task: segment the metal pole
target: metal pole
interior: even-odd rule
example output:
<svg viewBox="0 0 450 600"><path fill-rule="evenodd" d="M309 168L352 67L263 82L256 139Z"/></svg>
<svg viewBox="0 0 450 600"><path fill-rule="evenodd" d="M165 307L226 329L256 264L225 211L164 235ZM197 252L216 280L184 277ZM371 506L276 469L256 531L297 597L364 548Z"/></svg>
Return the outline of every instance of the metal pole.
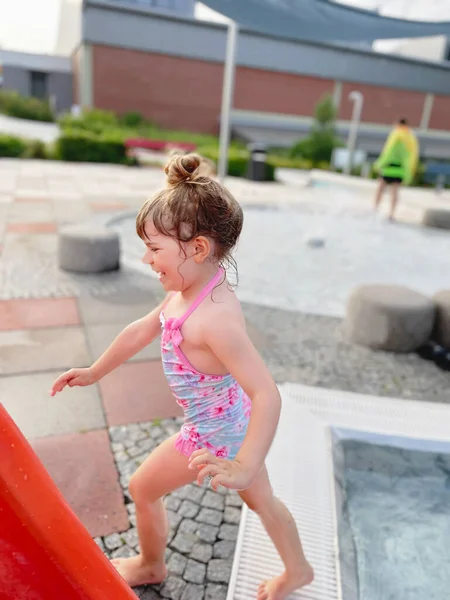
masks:
<svg viewBox="0 0 450 600"><path fill-rule="evenodd" d="M355 148L358 130L364 99L362 93L358 91L352 91L349 95L348 99L354 102L352 114L352 118L347 143L347 151L348 153L347 162L344 170L345 174L350 174L353 161L353 156Z"/></svg>
<svg viewBox="0 0 450 600"><path fill-rule="evenodd" d="M235 66L238 26L236 22L230 21L228 25L228 29L226 55L224 70L220 127L219 156L218 173L219 179L223 182L226 176L228 169L228 152L230 137L230 118L233 101Z"/></svg>

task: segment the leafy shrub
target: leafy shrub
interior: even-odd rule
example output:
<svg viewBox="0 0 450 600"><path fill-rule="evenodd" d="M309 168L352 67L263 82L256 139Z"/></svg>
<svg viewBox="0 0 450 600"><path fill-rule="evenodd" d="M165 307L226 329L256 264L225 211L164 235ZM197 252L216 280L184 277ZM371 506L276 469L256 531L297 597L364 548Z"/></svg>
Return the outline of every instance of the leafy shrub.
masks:
<svg viewBox="0 0 450 600"><path fill-rule="evenodd" d="M26 148L26 143L20 138L13 136L6 135L0 134L0 157L8 157L17 158L22 156Z"/></svg>
<svg viewBox="0 0 450 600"><path fill-rule="evenodd" d="M127 164L126 155L123 140L116 136L107 134L99 135L87 131L73 130L64 130L62 134L56 142L56 155L59 159L63 160L79 162L92 162L115 163Z"/></svg>
<svg viewBox="0 0 450 600"><path fill-rule="evenodd" d="M295 144L291 150L291 158L301 157L312 161L314 167L322 162L330 163L332 154L334 148L344 145L335 132L334 124L336 116L336 109L331 96L327 95L317 104L315 111L315 121L308 136Z"/></svg>
<svg viewBox="0 0 450 600"><path fill-rule="evenodd" d="M0 90L0 112L13 117L39 121L50 122L54 120L48 101L39 99L32 97L26 97L22 96L16 92L7 90Z"/></svg>
<svg viewBox="0 0 450 600"><path fill-rule="evenodd" d="M101 134L107 131L116 130L120 128L120 122L114 112L97 109L93 109L89 110L85 109L78 117L67 113L60 117L58 121L59 124L62 129L77 129L97 134Z"/></svg>
<svg viewBox="0 0 450 600"><path fill-rule="evenodd" d="M24 158L35 159L47 159L47 152L46 145L42 141L38 140L32 140L27 142L26 143L26 147L23 156Z"/></svg>
<svg viewBox="0 0 450 600"><path fill-rule="evenodd" d="M249 159L249 154L247 150L238 150L230 148L228 156L228 175L238 177L245 177ZM198 149L198 153L206 158L208 158L218 165L219 151L218 147L204 147Z"/></svg>
<svg viewBox="0 0 450 600"><path fill-rule="evenodd" d="M126 113L122 116L121 121L126 127L134 128L138 127L144 123L144 119L140 112L135 111L131 111Z"/></svg>

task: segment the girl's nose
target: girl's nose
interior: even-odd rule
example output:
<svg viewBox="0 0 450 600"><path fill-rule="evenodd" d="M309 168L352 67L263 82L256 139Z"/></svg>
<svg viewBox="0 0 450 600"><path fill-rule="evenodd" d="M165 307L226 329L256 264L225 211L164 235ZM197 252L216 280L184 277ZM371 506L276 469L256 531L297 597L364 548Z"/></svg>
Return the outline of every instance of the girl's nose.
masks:
<svg viewBox="0 0 450 600"><path fill-rule="evenodd" d="M142 262L145 264L147 264L151 265L153 262L153 260L150 252L148 251L146 251L143 256L142 258Z"/></svg>

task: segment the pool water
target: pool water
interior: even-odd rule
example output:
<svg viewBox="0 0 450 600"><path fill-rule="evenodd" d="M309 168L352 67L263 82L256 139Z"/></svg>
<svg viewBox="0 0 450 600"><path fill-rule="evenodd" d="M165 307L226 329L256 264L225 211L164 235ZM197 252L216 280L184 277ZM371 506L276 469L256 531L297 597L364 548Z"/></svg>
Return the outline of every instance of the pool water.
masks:
<svg viewBox="0 0 450 600"><path fill-rule="evenodd" d="M341 576L343 600L447 600L450 596L450 446L426 451L424 443L417 449L354 439L340 439L334 446Z"/></svg>

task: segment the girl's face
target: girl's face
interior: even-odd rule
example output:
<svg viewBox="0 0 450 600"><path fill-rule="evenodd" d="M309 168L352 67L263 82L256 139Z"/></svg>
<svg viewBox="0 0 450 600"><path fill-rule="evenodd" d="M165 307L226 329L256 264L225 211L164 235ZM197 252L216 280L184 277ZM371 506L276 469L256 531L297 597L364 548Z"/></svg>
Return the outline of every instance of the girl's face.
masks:
<svg viewBox="0 0 450 600"><path fill-rule="evenodd" d="M187 288L195 278L198 266L193 258L195 254L195 241L183 243L181 248L178 241L169 236L166 236L157 231L152 221L146 221L145 228L146 241L145 239L146 251L142 260L144 264L148 264L157 275L163 287L167 291L181 291Z"/></svg>

